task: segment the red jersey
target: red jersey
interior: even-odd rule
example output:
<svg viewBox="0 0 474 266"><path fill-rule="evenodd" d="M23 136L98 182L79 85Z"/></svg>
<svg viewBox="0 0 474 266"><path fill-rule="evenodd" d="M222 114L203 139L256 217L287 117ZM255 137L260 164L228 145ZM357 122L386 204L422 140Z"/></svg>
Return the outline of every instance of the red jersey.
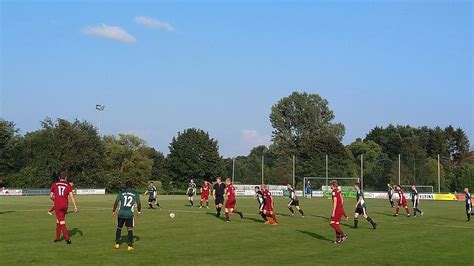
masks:
<svg viewBox="0 0 474 266"><path fill-rule="evenodd" d="M202 194L208 195L210 191L210 185L208 182L207 184L203 184L201 188L202 190Z"/></svg>
<svg viewBox="0 0 474 266"><path fill-rule="evenodd" d="M70 192L72 192L72 187L66 180L62 179L52 185L51 188L50 193L51 191L54 195L54 206L63 208L68 206L68 197Z"/></svg>
<svg viewBox="0 0 474 266"><path fill-rule="evenodd" d="M337 199L336 212L343 212L343 205L341 193L338 188L334 188L332 192L332 198L334 202L334 199Z"/></svg>
<svg viewBox="0 0 474 266"><path fill-rule="evenodd" d="M263 194L263 195L265 206L272 206L272 201L273 201L271 193L268 189L264 189Z"/></svg>
<svg viewBox="0 0 474 266"><path fill-rule="evenodd" d="M235 189L233 185L234 184L230 184L226 187L227 191L227 194L229 199L235 199Z"/></svg>
<svg viewBox="0 0 474 266"><path fill-rule="evenodd" d="M399 198L401 203L405 203L406 202L406 198L404 194L403 190L400 189L398 192Z"/></svg>

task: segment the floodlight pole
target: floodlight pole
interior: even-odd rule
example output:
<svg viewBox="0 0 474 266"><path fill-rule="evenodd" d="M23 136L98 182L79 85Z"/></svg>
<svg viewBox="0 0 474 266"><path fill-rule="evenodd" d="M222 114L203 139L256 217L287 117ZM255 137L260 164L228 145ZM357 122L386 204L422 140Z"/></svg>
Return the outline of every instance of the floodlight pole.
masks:
<svg viewBox="0 0 474 266"><path fill-rule="evenodd" d="M293 188L295 188L295 155L293 155L292 158L292 165L293 175L292 173L293 181Z"/></svg>
<svg viewBox="0 0 474 266"><path fill-rule="evenodd" d="M261 171L261 184L264 184L264 156L262 153L262 158L261 162L262 160Z"/></svg>
<svg viewBox="0 0 474 266"><path fill-rule="evenodd" d="M438 166L437 164L438 168L438 193L440 193L440 173L441 175L440 170L440 156L438 153L437 157L438 161Z"/></svg>
<svg viewBox="0 0 474 266"><path fill-rule="evenodd" d="M364 186L363 183L364 185L363 180L364 180L363 177L363 166L364 168L363 160L363 156L361 153L361 162L360 160L361 167L360 165L361 169L360 177L361 179L360 181L361 185L361 189L362 191Z"/></svg>
<svg viewBox="0 0 474 266"><path fill-rule="evenodd" d="M104 107L106 106L102 105L97 104L96 107L96 109L98 113L98 133L100 137L101 127L101 112L106 108Z"/></svg>
<svg viewBox="0 0 474 266"><path fill-rule="evenodd" d="M326 186L328 186L328 156L326 153Z"/></svg>
<svg viewBox="0 0 474 266"><path fill-rule="evenodd" d="M232 183L234 183L235 171L235 157L233 157L232 172Z"/></svg>
<svg viewBox="0 0 474 266"><path fill-rule="evenodd" d="M401 156L399 153L398 158L398 185L402 184L401 183Z"/></svg>

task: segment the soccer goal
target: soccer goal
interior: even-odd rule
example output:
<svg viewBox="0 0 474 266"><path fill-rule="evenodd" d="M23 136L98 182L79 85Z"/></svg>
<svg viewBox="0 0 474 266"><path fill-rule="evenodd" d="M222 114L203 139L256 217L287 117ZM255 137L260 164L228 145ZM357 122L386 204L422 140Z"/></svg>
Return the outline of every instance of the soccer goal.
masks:
<svg viewBox="0 0 474 266"><path fill-rule="evenodd" d="M320 193L321 195L325 192L331 191L331 185L328 183L332 180L337 180L341 191L353 191L353 184L357 182L361 182L359 178L351 177L303 177L304 187L303 193L304 197L310 197L316 194Z"/></svg>
<svg viewBox="0 0 474 266"><path fill-rule="evenodd" d="M428 193L433 194L434 192L434 186L424 185L416 185L416 186L418 193ZM413 185L400 185L400 186L403 190L404 191L411 191L411 186Z"/></svg>

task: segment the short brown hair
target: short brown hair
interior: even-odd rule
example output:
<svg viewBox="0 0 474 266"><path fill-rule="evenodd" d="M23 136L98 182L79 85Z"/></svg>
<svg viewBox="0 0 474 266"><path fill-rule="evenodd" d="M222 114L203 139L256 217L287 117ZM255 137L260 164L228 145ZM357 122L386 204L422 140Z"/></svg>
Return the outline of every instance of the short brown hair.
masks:
<svg viewBox="0 0 474 266"><path fill-rule="evenodd" d="M331 183L332 186L338 186L338 184L337 180L332 180Z"/></svg>

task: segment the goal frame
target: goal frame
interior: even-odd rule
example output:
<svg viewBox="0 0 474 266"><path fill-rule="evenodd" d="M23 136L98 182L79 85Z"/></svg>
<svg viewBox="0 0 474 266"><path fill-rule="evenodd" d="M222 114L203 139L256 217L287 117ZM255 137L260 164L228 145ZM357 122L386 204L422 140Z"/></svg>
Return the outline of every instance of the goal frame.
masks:
<svg viewBox="0 0 474 266"><path fill-rule="evenodd" d="M354 180L358 182L360 182L360 178L356 177L303 177L303 197L306 197L307 193L306 192L306 184L308 180L325 180L326 182L326 187L329 186L329 181L332 180Z"/></svg>
<svg viewBox="0 0 474 266"><path fill-rule="evenodd" d="M431 188L431 192L420 192L423 193L428 193L432 194L436 193L434 191L434 186L430 185L416 185L416 188ZM402 185L398 185L403 189L410 189L411 191L411 186L413 185L409 185L401 184Z"/></svg>

